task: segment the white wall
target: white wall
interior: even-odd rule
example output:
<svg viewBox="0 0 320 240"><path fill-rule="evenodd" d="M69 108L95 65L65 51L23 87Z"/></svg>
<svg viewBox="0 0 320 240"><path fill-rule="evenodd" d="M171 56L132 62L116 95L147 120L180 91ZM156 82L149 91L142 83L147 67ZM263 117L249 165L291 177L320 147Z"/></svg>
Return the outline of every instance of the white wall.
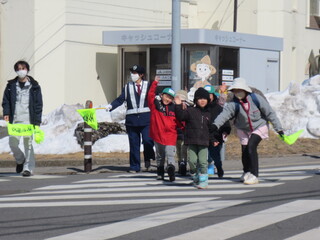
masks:
<svg viewBox="0 0 320 240"><path fill-rule="evenodd" d="M102 46L102 32L107 30L144 29L166 29L171 27L171 0L85 0L10 0L0 6L0 92L3 92L7 79L15 77L13 66L17 60L22 59L28 60L32 68L30 74L41 83L44 97L44 112L48 113L63 103L72 104L80 103L84 104L87 99L91 99L95 105L105 104L110 99L106 98L106 82L111 82L115 80L115 72L102 71L104 76L97 81L96 60L96 53L117 53L117 47ZM307 77L305 70L309 54L312 48L317 55L319 47L320 31L307 29L308 0L238 0L238 32L279 37L284 38L284 50L281 55L281 89L285 88L290 81L302 81ZM196 28L217 29L225 31L233 31L233 1L194 0L181 2L181 28ZM100 67L104 64L99 63Z"/></svg>
<svg viewBox="0 0 320 240"><path fill-rule="evenodd" d="M309 77L306 68L308 64L308 58L311 50L314 50L315 55L319 55L320 43L319 45L320 34L320 30L308 29L308 14L309 10L308 5L309 0L248 0L244 1L238 0L238 9L237 32L277 37L284 38L284 49L281 54L280 83L280 88L285 89L291 81L300 82ZM233 31L233 1L222 1L198 0L199 28L204 28L221 30L226 31Z"/></svg>
<svg viewBox="0 0 320 240"><path fill-rule="evenodd" d="M16 62L21 59L25 60L29 60L27 57L32 55L35 48L33 40L35 31L34 26L34 5L33 0L13 0L3 4L0 3L0 52L0 85L1 97L8 80L14 78L16 75L13 67ZM33 66L33 61L30 61L30 65ZM33 73L32 69L31 73Z"/></svg>

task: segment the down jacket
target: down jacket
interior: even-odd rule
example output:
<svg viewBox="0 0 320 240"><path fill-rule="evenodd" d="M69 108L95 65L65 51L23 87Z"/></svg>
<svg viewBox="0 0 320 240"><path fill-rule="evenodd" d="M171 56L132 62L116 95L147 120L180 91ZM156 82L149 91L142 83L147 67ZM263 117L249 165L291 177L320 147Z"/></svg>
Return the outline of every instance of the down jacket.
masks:
<svg viewBox="0 0 320 240"><path fill-rule="evenodd" d="M37 81L35 80L30 76L28 76L29 79L32 86L30 90L29 97L29 105L30 123L36 125L40 126L42 119L42 114L43 104L42 97L41 88ZM2 103L3 111L3 116L9 115L9 122L13 124L15 110L17 93L16 90L16 86L18 79L18 77L14 78L16 79L9 80L5 89Z"/></svg>

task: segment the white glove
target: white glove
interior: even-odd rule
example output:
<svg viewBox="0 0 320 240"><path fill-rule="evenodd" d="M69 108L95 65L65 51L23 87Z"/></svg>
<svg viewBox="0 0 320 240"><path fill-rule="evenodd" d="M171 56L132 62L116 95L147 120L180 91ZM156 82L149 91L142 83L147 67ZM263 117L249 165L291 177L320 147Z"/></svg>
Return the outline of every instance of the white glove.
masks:
<svg viewBox="0 0 320 240"><path fill-rule="evenodd" d="M106 111L110 111L112 109L112 105L110 104L109 103L106 107Z"/></svg>

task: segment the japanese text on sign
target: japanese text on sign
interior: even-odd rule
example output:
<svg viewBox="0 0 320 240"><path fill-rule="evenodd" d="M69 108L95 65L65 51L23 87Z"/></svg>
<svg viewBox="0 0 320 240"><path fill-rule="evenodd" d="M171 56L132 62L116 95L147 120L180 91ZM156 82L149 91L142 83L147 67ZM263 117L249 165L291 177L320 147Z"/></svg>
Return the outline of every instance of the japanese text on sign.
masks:
<svg viewBox="0 0 320 240"><path fill-rule="evenodd" d="M121 35L121 40L124 42L129 43L134 41L135 42L139 41L140 42L151 41L166 40L170 40L171 42L172 34L170 33L166 33L160 34L162 33L156 34L149 34L145 33L147 34L125 34Z"/></svg>

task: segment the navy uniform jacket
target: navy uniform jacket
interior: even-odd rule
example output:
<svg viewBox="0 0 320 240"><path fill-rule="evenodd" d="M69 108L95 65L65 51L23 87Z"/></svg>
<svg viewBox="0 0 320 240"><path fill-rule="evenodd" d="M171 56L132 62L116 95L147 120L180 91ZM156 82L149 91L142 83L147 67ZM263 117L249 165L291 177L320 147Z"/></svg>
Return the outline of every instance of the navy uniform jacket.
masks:
<svg viewBox="0 0 320 240"><path fill-rule="evenodd" d="M150 125L150 111L149 111L147 112L146 112L130 114L129 115L127 111L125 123L128 126L145 126ZM133 109L133 106L129 89L129 85L135 83L131 82L127 84L126 84L124 88L123 87L122 92L118 98L117 98L111 103L112 107L111 111L122 105L125 101L127 106L127 110L129 110ZM140 103L140 99L142 95L140 97L135 89L135 84L134 86L134 96L136 100L136 101L138 107ZM146 91L146 95L144 101L144 108L148 107L147 97L150 86L149 82ZM142 83L141 81L141 85L143 85ZM142 90L143 92L143 88L142 86ZM145 82L147 81L142 81Z"/></svg>

